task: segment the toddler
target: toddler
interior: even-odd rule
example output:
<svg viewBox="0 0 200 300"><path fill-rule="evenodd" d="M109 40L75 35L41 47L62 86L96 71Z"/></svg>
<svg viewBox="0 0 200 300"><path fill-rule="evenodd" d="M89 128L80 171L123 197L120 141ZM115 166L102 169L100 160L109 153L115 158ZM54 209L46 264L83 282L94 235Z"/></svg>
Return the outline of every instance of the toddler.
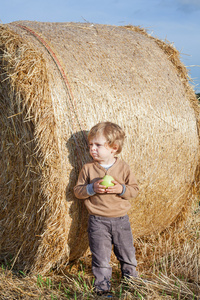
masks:
<svg viewBox="0 0 200 300"><path fill-rule="evenodd" d="M109 263L110 261L112 246L115 254L120 263L121 267L122 277L137 277L135 251L133 244L133 239L129 219L127 213L131 206L128 200L137 196L139 191L138 185L137 181L128 164L116 156L122 151L125 134L121 127L116 124L109 122L101 122L94 126L90 131L88 136L89 148L93 161L84 165L80 172L76 186L74 188L74 192L76 197L84 200L84 203L89 213L88 230L89 243L92 256L92 271L95 277L95 291L99 294L105 293L110 291L111 285L110 281L112 273L112 269ZM109 175L113 177L113 186L106 187L101 184L105 175Z"/></svg>

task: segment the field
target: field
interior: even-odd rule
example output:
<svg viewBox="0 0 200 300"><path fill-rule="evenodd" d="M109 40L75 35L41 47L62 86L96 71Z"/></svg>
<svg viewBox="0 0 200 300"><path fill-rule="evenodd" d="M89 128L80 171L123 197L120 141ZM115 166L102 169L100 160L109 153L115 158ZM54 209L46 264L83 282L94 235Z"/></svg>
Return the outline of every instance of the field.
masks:
<svg viewBox="0 0 200 300"><path fill-rule="evenodd" d="M114 256L112 256L111 263L113 268L112 289L111 293L108 298L117 299L200 299L200 237L200 212L199 199L196 199L190 216L182 226L174 224L162 233L146 238L135 240L135 244L138 262L139 279L127 282L121 281L119 265ZM65 269L57 271L52 269L45 277L38 274L26 274L21 270L17 270L12 267L13 260L1 260L0 283L0 300L30 299L103 299L108 297L102 296L97 296L93 291L93 278L91 270L91 257L89 252L86 256L81 258L77 261L68 265Z"/></svg>

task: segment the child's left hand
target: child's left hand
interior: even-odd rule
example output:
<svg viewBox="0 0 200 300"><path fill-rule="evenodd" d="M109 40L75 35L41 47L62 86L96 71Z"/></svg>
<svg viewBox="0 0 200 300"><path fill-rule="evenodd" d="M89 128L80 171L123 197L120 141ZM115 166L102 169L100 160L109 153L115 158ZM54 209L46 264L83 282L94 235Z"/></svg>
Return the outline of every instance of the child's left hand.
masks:
<svg viewBox="0 0 200 300"><path fill-rule="evenodd" d="M111 186L106 189L105 190L106 193L110 193L121 194L123 190L123 186L119 183L117 181L113 180L112 183L114 183L114 186Z"/></svg>

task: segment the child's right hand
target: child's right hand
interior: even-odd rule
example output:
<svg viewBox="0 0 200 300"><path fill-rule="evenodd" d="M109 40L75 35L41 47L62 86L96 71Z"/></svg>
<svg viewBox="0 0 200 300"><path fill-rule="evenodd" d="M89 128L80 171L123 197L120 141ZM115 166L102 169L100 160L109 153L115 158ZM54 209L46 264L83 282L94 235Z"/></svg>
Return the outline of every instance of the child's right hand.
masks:
<svg viewBox="0 0 200 300"><path fill-rule="evenodd" d="M93 186L94 192L97 193L101 193L99 194L104 193L105 193L106 186L100 185L100 182L104 181L102 180L104 179L99 179L101 180L96 181Z"/></svg>

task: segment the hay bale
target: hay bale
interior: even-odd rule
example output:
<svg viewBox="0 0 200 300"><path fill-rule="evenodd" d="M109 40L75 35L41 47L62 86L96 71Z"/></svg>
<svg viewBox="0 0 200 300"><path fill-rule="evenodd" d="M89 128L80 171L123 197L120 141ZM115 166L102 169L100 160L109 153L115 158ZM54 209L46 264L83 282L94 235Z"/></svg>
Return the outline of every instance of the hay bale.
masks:
<svg viewBox="0 0 200 300"><path fill-rule="evenodd" d="M52 267L59 267L82 255L88 247L87 236L87 213L82 201L74 199L73 188L81 165L89 160L85 133L99 121L110 120L122 126L127 134L126 144L121 155L132 167L140 183L140 194L137 199L131 201L132 208L129 214L134 236L139 237L163 230L175 220L184 207L188 206L195 180L195 173L198 167L199 136L197 128L199 109L194 92L190 86L186 69L180 61L178 51L169 44L151 37L142 29L130 26L124 27L88 24L62 23L44 23L21 21L0 26L1 82L0 90L1 112L1 163L0 252L2 257L13 255L12 264L43 273L47 272Z"/></svg>

